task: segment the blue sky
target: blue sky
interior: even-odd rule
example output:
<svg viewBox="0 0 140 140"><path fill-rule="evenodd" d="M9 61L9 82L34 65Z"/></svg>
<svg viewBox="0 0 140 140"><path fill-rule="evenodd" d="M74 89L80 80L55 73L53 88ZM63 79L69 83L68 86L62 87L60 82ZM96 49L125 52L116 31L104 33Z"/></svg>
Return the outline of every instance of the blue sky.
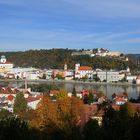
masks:
<svg viewBox="0 0 140 140"><path fill-rule="evenodd" d="M110 50L116 51L120 51L126 53L140 53L140 0L0 0L0 51L16 51L32 49L39 49L62 48L75 48L79 49L106 48Z"/></svg>

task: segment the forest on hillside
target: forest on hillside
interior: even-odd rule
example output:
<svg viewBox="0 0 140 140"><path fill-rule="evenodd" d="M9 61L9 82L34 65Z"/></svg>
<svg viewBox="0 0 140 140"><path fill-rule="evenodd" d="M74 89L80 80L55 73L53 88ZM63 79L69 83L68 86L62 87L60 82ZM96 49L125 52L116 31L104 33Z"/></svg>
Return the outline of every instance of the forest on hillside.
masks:
<svg viewBox="0 0 140 140"><path fill-rule="evenodd" d="M7 60L14 63L15 67L32 67L44 69L45 68L63 68L64 64L67 63L69 69L74 68L75 63L79 63L82 65L86 65L94 67L92 68L109 69L119 69L117 70L125 69L129 66L132 69L138 69L137 61L132 57L129 57L129 61L128 62L114 57L115 58L105 57L91 57L87 55L72 56L71 54L73 51L77 51L79 50L65 49L48 49L50 50L44 49L40 50L30 50L26 51L8 52L0 52L0 55L5 55L7 58Z"/></svg>
<svg viewBox="0 0 140 140"><path fill-rule="evenodd" d="M128 54L129 57L133 57L134 58L138 61L140 61L140 54Z"/></svg>

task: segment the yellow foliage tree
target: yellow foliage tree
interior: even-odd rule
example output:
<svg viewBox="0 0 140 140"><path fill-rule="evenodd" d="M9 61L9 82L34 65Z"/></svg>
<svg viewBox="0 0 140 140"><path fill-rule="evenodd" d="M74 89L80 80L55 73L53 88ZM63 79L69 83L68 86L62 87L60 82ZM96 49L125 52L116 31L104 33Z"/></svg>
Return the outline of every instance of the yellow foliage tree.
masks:
<svg viewBox="0 0 140 140"><path fill-rule="evenodd" d="M73 127L77 125L77 124L80 119L82 112L83 114L84 105L83 107L83 102L79 99L75 97L70 97L72 98L66 97L68 98L62 98L62 99L58 101L58 106L57 110L58 110L57 112L59 113L58 118L59 116L58 121L58 125L63 131L67 131L67 132L71 133Z"/></svg>
<svg viewBox="0 0 140 140"><path fill-rule="evenodd" d="M38 105L37 109L35 110L35 114L36 116L34 118L31 122L31 126L37 128L42 131L45 130L49 131L47 132L53 131L50 129L54 128L55 125L57 120L57 112L56 103L51 101L47 96L44 96ZM51 127L52 126L54 127Z"/></svg>
<svg viewBox="0 0 140 140"><path fill-rule="evenodd" d="M56 95L57 99L59 99L67 97L68 95L67 91L64 89L60 89L58 94Z"/></svg>
<svg viewBox="0 0 140 140"><path fill-rule="evenodd" d="M50 100L46 95L40 102L38 105L37 109L35 111L35 115L34 119L31 120L31 126L40 130L41 131L47 130L47 133L51 133L52 132L55 130L62 130L62 131L67 133L70 134L72 133L72 128L75 126L77 126L77 124L80 119L80 117L82 113L84 108L83 106L83 102L79 99L75 97L69 97L59 98L61 99L57 101L59 102L54 102Z"/></svg>

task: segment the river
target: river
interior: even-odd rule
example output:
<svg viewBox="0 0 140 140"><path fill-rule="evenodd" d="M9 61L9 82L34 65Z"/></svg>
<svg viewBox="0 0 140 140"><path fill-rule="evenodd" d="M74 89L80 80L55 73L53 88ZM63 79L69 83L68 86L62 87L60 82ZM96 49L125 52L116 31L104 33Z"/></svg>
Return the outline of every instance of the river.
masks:
<svg viewBox="0 0 140 140"><path fill-rule="evenodd" d="M28 84L41 84L39 83L53 84L58 85L60 87L67 89L68 92L72 92L72 91L75 86L77 92L78 91L79 91L83 89L83 88L88 89L93 89L98 91L102 91L108 98L111 98L111 95L114 93L121 94L123 92L127 92L129 96L129 98L137 98L139 96L140 92L140 85L132 85L126 84L122 85L114 84L107 84L97 83L99 84L91 83L86 83L72 82L56 81L55 82L49 81L39 80L41 81L28 81ZM24 81L11 81L7 82L1 81L0 84L3 85L10 85L15 87L19 87L23 85L24 83Z"/></svg>

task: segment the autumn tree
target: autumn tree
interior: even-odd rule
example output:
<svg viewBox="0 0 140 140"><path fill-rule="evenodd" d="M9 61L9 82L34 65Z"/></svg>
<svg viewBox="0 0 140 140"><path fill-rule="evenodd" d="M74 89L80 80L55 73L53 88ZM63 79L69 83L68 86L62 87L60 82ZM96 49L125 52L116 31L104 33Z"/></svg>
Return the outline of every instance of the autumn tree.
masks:
<svg viewBox="0 0 140 140"><path fill-rule="evenodd" d="M73 132L73 129L78 123L80 119L81 115L82 114L84 109L83 106L83 102L79 99L75 97L70 97L72 98L66 97L68 98L64 98L60 100L59 99L58 106L58 112L59 114L58 125L60 128L61 129L70 134L74 133Z"/></svg>
<svg viewBox="0 0 140 140"><path fill-rule="evenodd" d="M60 80L64 80L65 79L63 75L58 74L57 73L56 78Z"/></svg>
<svg viewBox="0 0 140 140"><path fill-rule="evenodd" d="M120 113L122 117L133 117L137 111L136 108L132 103L128 102L126 103L120 107Z"/></svg>
<svg viewBox="0 0 140 140"><path fill-rule="evenodd" d="M48 133L51 133L53 130L56 124L57 118L57 110L56 103L55 103L48 98L50 97L44 96L38 105L36 110L35 111L35 117L31 120L30 125L35 128L39 129L41 131L47 130Z"/></svg>
<svg viewBox="0 0 140 140"><path fill-rule="evenodd" d="M59 99L67 97L68 95L67 91L64 89L60 89L58 94L56 95L57 99Z"/></svg>
<svg viewBox="0 0 140 140"><path fill-rule="evenodd" d="M57 102L53 102L51 99L46 96L45 95L38 105L36 110L35 111L35 115L33 119L30 122L31 127L36 128L42 132L48 133L47 134L47 135L52 137L57 131L57 135L59 132L59 137L62 136L61 138L64 139L69 138L67 137L74 134L75 130L78 132L77 129L76 129L80 119L81 115L83 112L83 104L81 100L74 97L71 98L69 97L60 98Z"/></svg>
<svg viewBox="0 0 140 140"><path fill-rule="evenodd" d="M104 96L104 93L101 91L100 90L97 94L98 97L100 97Z"/></svg>
<svg viewBox="0 0 140 140"><path fill-rule="evenodd" d="M123 96L128 97L128 93L127 92L123 92Z"/></svg>
<svg viewBox="0 0 140 140"><path fill-rule="evenodd" d="M26 111L27 107L27 102L25 98L24 99L24 94L22 93L17 93L14 103L14 105L13 109L15 114L18 114L22 112Z"/></svg>
<svg viewBox="0 0 140 140"><path fill-rule="evenodd" d="M35 110L34 110L30 108L28 108L28 110L20 115L20 117L23 121L24 120L28 122L32 120L32 118L33 120L35 116L36 118Z"/></svg>

